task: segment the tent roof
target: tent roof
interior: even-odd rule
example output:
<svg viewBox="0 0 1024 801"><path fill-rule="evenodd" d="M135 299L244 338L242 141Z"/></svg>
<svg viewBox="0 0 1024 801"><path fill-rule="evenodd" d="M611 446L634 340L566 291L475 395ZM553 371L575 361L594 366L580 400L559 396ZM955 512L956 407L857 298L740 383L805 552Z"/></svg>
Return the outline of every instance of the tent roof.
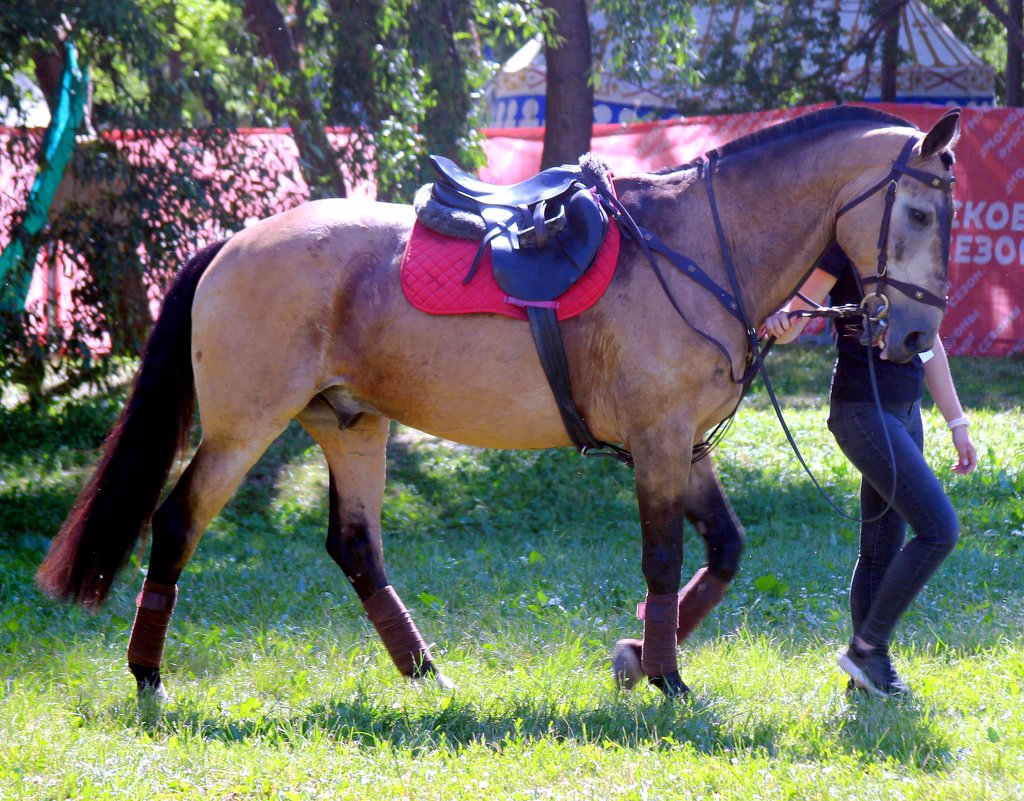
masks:
<svg viewBox="0 0 1024 801"><path fill-rule="evenodd" d="M991 105L995 99L994 72L927 9L923 0L910 0L901 8L900 47L912 60L897 69L897 97L904 102L956 103L962 105ZM489 88L493 124L497 127L542 125L546 77L543 47L539 38L530 41L504 64ZM688 88L658 84L656 79L643 88L624 80L605 75L595 93L595 122L627 122L643 116L663 117L674 115L677 94ZM751 5L717 0L700 0L694 7L697 58L701 62L725 29L740 41L752 22ZM851 48L870 26L869 0L813 0L820 9L839 12L843 46ZM854 90L864 85L865 66L863 54L856 54L846 62L841 86ZM595 31L595 57L599 60L611 44L601 14L593 14L590 20ZM873 64L867 71L867 87L863 100L880 100L879 64Z"/></svg>
<svg viewBox="0 0 1024 801"><path fill-rule="evenodd" d="M949 28L929 11L923 0L909 0L900 10L899 48L910 57L909 63L901 64L897 71L897 97L904 102L949 102L990 105L994 102L994 70L957 38ZM699 60L703 60L724 26L739 40L751 24L750 6L715 0L704 0L694 10L699 33L697 52ZM840 41L846 49L852 49L871 26L870 0L815 0L816 6L824 11L838 11L843 36ZM861 53L848 58L841 83L845 88L855 88L862 84L866 61ZM880 99L880 63L873 63L868 70L868 80L864 100L875 101Z"/></svg>

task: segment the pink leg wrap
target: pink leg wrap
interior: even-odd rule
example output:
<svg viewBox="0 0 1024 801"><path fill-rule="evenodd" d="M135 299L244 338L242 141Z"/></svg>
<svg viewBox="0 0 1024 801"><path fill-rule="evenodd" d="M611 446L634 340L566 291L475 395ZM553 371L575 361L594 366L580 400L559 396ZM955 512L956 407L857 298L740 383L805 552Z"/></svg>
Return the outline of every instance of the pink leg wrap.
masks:
<svg viewBox="0 0 1024 801"><path fill-rule="evenodd" d="M643 609L644 633L641 662L645 676L661 676L678 671L676 648L676 632L678 627L679 597L677 593L658 595L647 594Z"/></svg>
<svg viewBox="0 0 1024 801"><path fill-rule="evenodd" d="M128 662L150 668L159 668L168 628L177 598L177 586L167 586L150 581L147 577L136 600L137 611L128 646Z"/></svg>
<svg viewBox="0 0 1024 801"><path fill-rule="evenodd" d="M409 676L413 675L416 667L430 660L429 650L402 601L392 587L388 585L375 593L363 602L364 608L399 671L403 674Z"/></svg>
<svg viewBox="0 0 1024 801"><path fill-rule="evenodd" d="M729 584L708 571L708 567L702 567L679 593L679 607L678 628L676 634L676 643L682 643L721 600Z"/></svg>

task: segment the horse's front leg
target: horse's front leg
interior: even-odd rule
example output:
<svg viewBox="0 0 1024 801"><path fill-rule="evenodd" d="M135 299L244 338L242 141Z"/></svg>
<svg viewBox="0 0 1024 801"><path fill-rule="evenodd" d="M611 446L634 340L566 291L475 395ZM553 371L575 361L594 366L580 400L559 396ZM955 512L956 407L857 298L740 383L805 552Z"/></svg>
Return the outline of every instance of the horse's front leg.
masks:
<svg viewBox="0 0 1024 801"><path fill-rule="evenodd" d="M707 561L678 594L678 611L675 641L681 645L720 601L737 572L744 545L743 531L727 499L710 458L705 458L691 465L684 505L684 513L705 541ZM625 639L617 643L613 659L613 668L618 685L628 688L643 678L645 671L642 666L643 640Z"/></svg>
<svg viewBox="0 0 1024 801"><path fill-rule="evenodd" d="M737 573L745 541L744 532L726 497L712 460L709 456L691 466L685 513L705 542L707 562L694 575L680 593L677 642L681 644L696 628L722 599L727 588Z"/></svg>
<svg viewBox="0 0 1024 801"><path fill-rule="evenodd" d="M635 461L635 476L642 535L642 570L648 589L645 601L639 610L645 626L639 660L643 675L669 697L678 697L689 693L679 674L676 649L679 608L678 600L683 554L682 534L686 492L689 477L692 435L692 424L650 427L639 437L632 437L630 443Z"/></svg>

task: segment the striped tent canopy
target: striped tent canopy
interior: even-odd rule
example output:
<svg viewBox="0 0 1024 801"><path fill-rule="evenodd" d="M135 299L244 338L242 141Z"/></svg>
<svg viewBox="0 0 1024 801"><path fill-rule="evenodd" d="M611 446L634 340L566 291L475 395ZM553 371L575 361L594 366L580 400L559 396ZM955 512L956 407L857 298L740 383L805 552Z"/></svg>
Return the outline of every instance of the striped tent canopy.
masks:
<svg viewBox="0 0 1024 801"><path fill-rule="evenodd" d="M995 101L995 70L976 55L954 35L950 29L930 12L922 0L909 0L901 10L899 48L910 57L909 63L901 64L897 70L897 98L898 102L952 104L964 106L992 106ZM839 3L844 31L852 44L861 34L861 27L869 24L865 19L867 0ZM876 103L881 100L880 65L875 63L869 67L867 88L863 100ZM864 57L850 58L844 78L856 81L864 72Z"/></svg>
<svg viewBox="0 0 1024 801"><path fill-rule="evenodd" d="M901 10L899 47L908 59L897 70L897 98L898 102L991 106L995 99L995 70L980 59L928 10L923 0L908 0ZM490 124L494 128L531 127L544 125L546 75L543 46L539 38L532 40L503 65L489 86ZM656 78L644 86L605 75L595 93L594 123L624 123L642 119L660 119L676 116L677 101L692 91L687 87L661 82ZM728 33L741 43L752 22L752 4L726 0L700 0L693 8L696 23L695 46L698 64L705 60L713 45ZM852 55L843 67L839 88L846 90L848 98L877 102L880 98L880 39L873 62L866 67L863 54ZM813 0L822 13L838 11L841 33L839 44L851 50L870 27L869 0ZM601 63L613 44L599 12L591 15L595 62ZM708 111L715 111L714 93L704 106ZM696 90L700 95L708 95L709 86ZM718 96L727 96L728 87L721 87ZM780 6L779 14L788 13Z"/></svg>
<svg viewBox="0 0 1024 801"><path fill-rule="evenodd" d="M546 68L542 38L536 36L504 63L487 88L487 98L490 111L490 126L496 128L537 127L544 125L546 105ZM643 87L612 75L603 75L594 97L594 123L626 123L642 120L670 118L677 115L676 99L679 89L656 80ZM604 63L613 43L602 14L595 12L590 15L594 63Z"/></svg>

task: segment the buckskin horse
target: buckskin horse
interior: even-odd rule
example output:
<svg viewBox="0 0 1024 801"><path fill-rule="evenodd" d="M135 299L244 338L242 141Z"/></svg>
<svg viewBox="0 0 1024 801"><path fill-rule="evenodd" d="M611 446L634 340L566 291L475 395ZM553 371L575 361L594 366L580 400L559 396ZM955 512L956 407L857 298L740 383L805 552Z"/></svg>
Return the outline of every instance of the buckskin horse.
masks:
<svg viewBox="0 0 1024 801"><path fill-rule="evenodd" d="M398 271L416 219L410 206L339 199L311 202L256 224L195 254L169 289L130 394L96 467L39 569L36 582L51 595L96 607L151 524L151 552L127 655L140 695L166 696L159 665L181 575L207 527L266 448L295 417L320 446L329 466L328 552L348 578L401 674L448 684L385 572L381 524L389 419L455 442L490 448L536 449L568 446L570 438L525 324L496 314L431 315L412 307L401 290ZM757 340L752 328L787 299L829 244L836 239L872 290L870 297L886 311L888 358L902 362L932 345L945 305L952 207L952 149L959 134L959 112L947 112L926 134L897 117L864 108L842 106L810 113L727 144L680 168L614 178L614 190L635 235L624 238L610 286L591 308L560 324L575 409L598 440L624 445L632 453L642 538L642 571L647 587L642 641L623 641L636 670L670 697L688 692L678 672L677 646L715 604L736 574L745 537L709 459L692 459L705 434L735 411ZM682 529L687 518L705 540L707 562L681 591ZM202 442L166 500L156 506L191 425L197 400ZM649 249L648 242L660 242L733 298L742 315Z"/></svg>

